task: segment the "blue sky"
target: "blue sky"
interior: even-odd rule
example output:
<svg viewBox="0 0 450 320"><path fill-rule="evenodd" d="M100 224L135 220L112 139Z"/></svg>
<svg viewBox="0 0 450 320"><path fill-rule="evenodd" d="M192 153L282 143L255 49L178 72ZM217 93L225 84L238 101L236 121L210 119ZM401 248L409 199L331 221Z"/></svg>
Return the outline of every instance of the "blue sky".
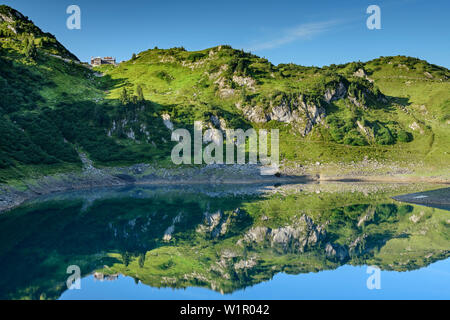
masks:
<svg viewBox="0 0 450 320"><path fill-rule="evenodd" d="M267 58L275 64L292 62L297 64L322 66L360 60L365 61L381 56L401 54L420 58L450 68L450 44L450 1L446 0L347 0L343 1L311 0L272 1L260 0L195 1L129 0L125 1L105 0L13 0L0 2L11 6L28 16L43 30L54 34L62 44L84 61L88 61L91 56L115 56L119 61L129 59L132 54L155 47L164 48L182 46L189 50L199 50L222 44L229 44L238 49L242 48ZM67 7L73 4L78 5L82 11L81 30L70 30L66 28ZM369 30L366 26L366 21L369 16L366 12L367 7L373 4L380 6L382 30Z"/></svg>

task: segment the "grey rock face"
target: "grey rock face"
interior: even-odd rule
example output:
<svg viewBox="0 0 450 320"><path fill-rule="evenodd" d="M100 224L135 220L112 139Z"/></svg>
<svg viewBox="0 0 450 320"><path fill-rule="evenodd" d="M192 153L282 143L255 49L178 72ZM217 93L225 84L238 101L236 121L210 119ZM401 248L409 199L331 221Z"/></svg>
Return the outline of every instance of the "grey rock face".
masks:
<svg viewBox="0 0 450 320"><path fill-rule="evenodd" d="M256 243L262 242L266 240L268 235L270 235L271 231L269 228L265 227L255 227L251 229L250 229L244 237L245 242L258 242Z"/></svg>
<svg viewBox="0 0 450 320"><path fill-rule="evenodd" d="M0 22L1 22L5 21L10 23L14 22L13 18L10 16L2 14L0 14Z"/></svg>
<svg viewBox="0 0 450 320"><path fill-rule="evenodd" d="M204 212L204 219L203 223L198 226L196 230L197 232L205 234L209 234L213 238L217 238L227 233L228 227L228 222L227 217L226 219L220 210L215 213Z"/></svg>
<svg viewBox="0 0 450 320"><path fill-rule="evenodd" d="M349 251L350 253L355 252L361 252L365 251L365 243L367 236L367 234L363 234L355 239L349 246Z"/></svg>
<svg viewBox="0 0 450 320"><path fill-rule="evenodd" d="M282 102L284 103L273 108L270 117L271 120L275 120L280 122L289 123L299 120L299 116L297 112L294 113L286 102Z"/></svg>
<svg viewBox="0 0 450 320"><path fill-rule="evenodd" d="M253 242L260 243L266 241L268 241L272 247L279 247L286 251L289 250L299 252L304 252L308 247L316 245L322 241L326 236L326 232L323 226L314 224L311 218L303 214L293 225L272 229L263 226L251 228L244 237L243 242Z"/></svg>
<svg viewBox="0 0 450 320"><path fill-rule="evenodd" d="M341 82L340 81L336 88L332 89L327 89L324 95L324 100L328 103L345 98L347 94L347 89L343 83Z"/></svg>
<svg viewBox="0 0 450 320"><path fill-rule="evenodd" d="M335 258L339 260L340 261L344 261L348 259L349 255L348 251L346 247L337 245L333 245L329 243L326 244L325 251L327 257L331 258Z"/></svg>
<svg viewBox="0 0 450 320"><path fill-rule="evenodd" d="M322 123L326 115L325 109L319 104L321 103L307 101L303 95L299 95L296 99L288 100L284 100L279 104L271 107L270 111L266 111L260 106L247 106L243 108L244 116L249 120L256 123L265 123L272 120L287 123L293 124L293 127L304 136L308 134L316 124Z"/></svg>
<svg viewBox="0 0 450 320"><path fill-rule="evenodd" d="M247 260L242 260L238 262L234 265L235 270L244 269L250 269L257 265L257 261L254 259L251 259Z"/></svg>
<svg viewBox="0 0 450 320"><path fill-rule="evenodd" d="M265 113L261 106L248 106L243 109L243 113L245 118L252 122L259 123L265 123L271 120L270 119Z"/></svg>
<svg viewBox="0 0 450 320"><path fill-rule="evenodd" d="M356 71L355 71L353 75L357 77L365 78L367 75L364 69L361 68L359 69Z"/></svg>
<svg viewBox="0 0 450 320"><path fill-rule="evenodd" d="M265 123L272 120L292 124L294 128L304 136L310 133L315 125L323 123L326 113L320 102L316 102L308 101L305 96L301 95L294 99L284 99L276 105L271 104L271 108L264 108L261 106L248 106L242 107L237 103L237 107L243 110L244 116L249 120L256 123ZM334 88L330 88L326 90L323 97L323 101L327 103L338 100L343 99L347 97L347 89L343 82L339 82Z"/></svg>

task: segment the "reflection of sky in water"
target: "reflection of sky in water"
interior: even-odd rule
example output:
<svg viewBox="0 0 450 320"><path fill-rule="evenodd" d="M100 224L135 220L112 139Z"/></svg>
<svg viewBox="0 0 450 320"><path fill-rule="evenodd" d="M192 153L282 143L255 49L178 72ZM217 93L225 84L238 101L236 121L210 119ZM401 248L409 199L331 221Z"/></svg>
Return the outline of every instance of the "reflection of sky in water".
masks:
<svg viewBox="0 0 450 320"><path fill-rule="evenodd" d="M381 290L367 290L366 282L370 274L366 273L367 267L344 266L332 271L296 275L278 274L270 281L265 282L237 291L232 294L225 295L203 288L172 289L170 288L158 289L141 284L136 285L133 278L120 276L118 280L101 282L95 279L92 275L83 279L81 289L66 291L60 299L166 299L170 300L197 299L316 299L450 299L450 259L446 259L419 270L404 272L381 271Z"/></svg>

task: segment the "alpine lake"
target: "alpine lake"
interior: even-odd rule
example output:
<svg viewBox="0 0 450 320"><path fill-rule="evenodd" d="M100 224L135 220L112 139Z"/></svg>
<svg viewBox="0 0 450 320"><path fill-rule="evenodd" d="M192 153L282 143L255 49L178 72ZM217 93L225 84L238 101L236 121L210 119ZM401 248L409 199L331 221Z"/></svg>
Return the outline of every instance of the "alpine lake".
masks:
<svg viewBox="0 0 450 320"><path fill-rule="evenodd" d="M450 299L450 207L443 205L438 208L395 201L392 196L433 189L440 186L412 184L342 183L335 182L279 185L223 185L137 186L77 191L41 197L0 215L0 299L172 299L176 300L221 299Z"/></svg>

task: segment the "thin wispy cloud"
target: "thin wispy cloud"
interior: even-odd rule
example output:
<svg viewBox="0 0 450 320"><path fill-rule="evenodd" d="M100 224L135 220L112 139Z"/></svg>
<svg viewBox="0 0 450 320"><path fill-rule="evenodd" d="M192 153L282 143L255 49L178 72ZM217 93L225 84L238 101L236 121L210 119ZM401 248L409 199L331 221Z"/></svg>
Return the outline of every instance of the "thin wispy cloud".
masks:
<svg viewBox="0 0 450 320"><path fill-rule="evenodd" d="M331 20L329 21L325 21L313 23L308 23L299 25L293 28L291 28L281 31L279 37L258 43L249 46L245 50L252 51L257 51L261 50L277 48L284 45L300 40L308 40L313 38L319 35L327 32L331 30L338 25L343 22L339 20Z"/></svg>

